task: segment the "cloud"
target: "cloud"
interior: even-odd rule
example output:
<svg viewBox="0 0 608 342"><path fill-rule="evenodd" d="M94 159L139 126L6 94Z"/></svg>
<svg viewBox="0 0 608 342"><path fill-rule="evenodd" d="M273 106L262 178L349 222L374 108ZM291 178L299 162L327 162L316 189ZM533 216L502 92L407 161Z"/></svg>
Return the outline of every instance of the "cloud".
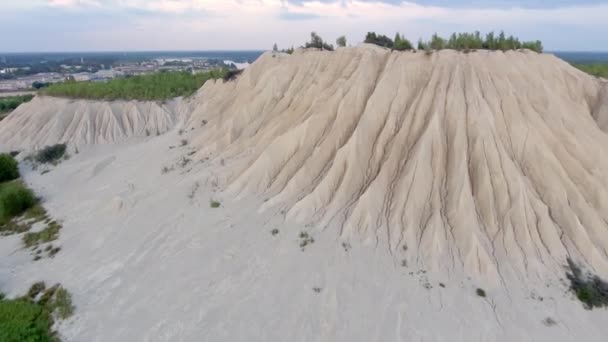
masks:
<svg viewBox="0 0 608 342"><path fill-rule="evenodd" d="M49 0L49 4L50 6L61 7L72 7L86 6L101 7L102 5L103 4L99 1L95 0Z"/></svg>
<svg viewBox="0 0 608 342"><path fill-rule="evenodd" d="M608 4L593 0L579 2L564 0L547 1L539 0L524 1L488 0L458 1L436 0L385 1L377 0L23 0L10 4L0 4L0 31L14 32L5 48L16 50L69 50L218 49L256 49L269 47L276 42L282 47L302 44L308 38L310 31L316 31L328 41L345 34L353 44L360 42L368 30L391 35L398 31L413 41L436 32L447 35L454 31L498 31L502 29L525 40L541 39L549 49L595 49L599 46L608 47L608 37L601 33L608 31Z"/></svg>

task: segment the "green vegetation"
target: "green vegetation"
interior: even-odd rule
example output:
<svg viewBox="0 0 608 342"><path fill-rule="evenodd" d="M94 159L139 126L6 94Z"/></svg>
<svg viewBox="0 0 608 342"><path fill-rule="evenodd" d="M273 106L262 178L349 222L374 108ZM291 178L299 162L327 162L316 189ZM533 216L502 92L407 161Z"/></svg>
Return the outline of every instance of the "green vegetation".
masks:
<svg viewBox="0 0 608 342"><path fill-rule="evenodd" d="M512 35L507 37L502 30L497 37L494 32L487 33L482 39L481 32L477 31L473 33L454 33L447 39L441 37L436 34L432 36L430 41L419 41L419 49L430 49L437 50L446 49L463 50L465 51L479 49L508 51L506 50L529 49L539 53L543 53L543 46L541 41L521 41Z"/></svg>
<svg viewBox="0 0 608 342"><path fill-rule="evenodd" d="M393 49L399 51L411 50L414 48L413 47L410 41L403 37L398 33L396 33L393 46Z"/></svg>
<svg viewBox="0 0 608 342"><path fill-rule="evenodd" d="M29 189L20 181L13 181L11 182L7 182L0 184L0 231L4 230L2 226L6 225L12 219L21 215L29 209L35 206L38 201L33 192Z"/></svg>
<svg viewBox="0 0 608 342"><path fill-rule="evenodd" d="M17 108L17 107L23 103L29 102L34 96L32 95L20 95L22 96L1 97L0 100L0 113L7 112L9 112Z"/></svg>
<svg viewBox="0 0 608 342"><path fill-rule="evenodd" d="M56 240L62 227L60 224L55 221L51 221L45 228L40 231L36 232L27 232L23 237L23 243L26 248L37 247L41 244L50 242Z"/></svg>
<svg viewBox="0 0 608 342"><path fill-rule="evenodd" d="M419 39L417 47L418 50L433 50L452 49L466 52L470 50L480 49L493 50L500 50L504 51L508 50L527 49L541 53L544 49L541 41L521 41L513 36L506 36L503 31L497 36L491 32L482 37L479 31L472 33L454 33L448 38L443 38L436 34L433 34L430 40L426 41ZM374 32L368 32L364 42L400 51L413 49L412 43L397 32L394 41L384 35L379 35Z"/></svg>
<svg viewBox="0 0 608 342"><path fill-rule="evenodd" d="M598 276L589 274L584 274L581 268L570 259L567 259L568 267L571 269L566 274L567 279L570 280L570 289L583 304L586 309L591 310L595 308L608 307L608 282L601 279Z"/></svg>
<svg viewBox="0 0 608 342"><path fill-rule="evenodd" d="M573 66L591 75L604 78L608 78L608 64L573 64Z"/></svg>
<svg viewBox="0 0 608 342"><path fill-rule="evenodd" d="M394 44L394 42L388 37L384 35L378 35L374 32L368 32L365 38L364 42L388 48L393 48Z"/></svg>
<svg viewBox="0 0 608 342"><path fill-rule="evenodd" d="M219 208L221 205L221 203L215 200L211 200L210 203L210 207L213 208Z"/></svg>
<svg viewBox="0 0 608 342"><path fill-rule="evenodd" d="M0 154L0 183L3 182L13 180L19 178L18 164L14 157L9 154Z"/></svg>
<svg viewBox="0 0 608 342"><path fill-rule="evenodd" d="M218 79L223 78L228 71L227 69L220 69L202 73L194 74L186 72L161 72L153 74L116 79L105 83L68 81L63 83L54 84L43 90L41 94L60 97L92 99L107 100L116 100L120 99L129 100L164 100L181 96L188 96L193 94L197 90L207 81L211 79Z"/></svg>
<svg viewBox="0 0 608 342"><path fill-rule="evenodd" d="M44 164L47 163L55 163L61 159L65 154L67 146L64 144L57 144L55 145L47 146L34 155L34 159L36 162Z"/></svg>
<svg viewBox="0 0 608 342"><path fill-rule="evenodd" d="M482 288L477 288L476 290L476 294L480 297L486 298L486 294L485 290L481 289Z"/></svg>
<svg viewBox="0 0 608 342"><path fill-rule="evenodd" d="M23 96L0 97L0 121L5 118L8 114L19 106L23 103L28 102L35 96L32 95L21 95Z"/></svg>
<svg viewBox="0 0 608 342"><path fill-rule="evenodd" d="M299 233L300 243L299 245L302 250L304 250L306 246L307 246L315 242L314 238L307 232L303 231Z"/></svg>
<svg viewBox="0 0 608 342"><path fill-rule="evenodd" d="M336 39L336 45L339 47L346 47L347 43L346 37L345 36L341 36Z"/></svg>
<svg viewBox="0 0 608 342"><path fill-rule="evenodd" d="M27 295L13 299L6 299L4 295L0 293L0 341L7 342L59 342L59 336L51 329L55 319L65 319L71 316L74 311L71 296L67 290L57 284L47 289L43 282L38 282L31 287Z"/></svg>
<svg viewBox="0 0 608 342"><path fill-rule="evenodd" d="M311 38L310 42L306 42L304 47L307 48L317 48L323 50L333 51L334 49L333 45L324 42L322 38L314 32L311 32Z"/></svg>

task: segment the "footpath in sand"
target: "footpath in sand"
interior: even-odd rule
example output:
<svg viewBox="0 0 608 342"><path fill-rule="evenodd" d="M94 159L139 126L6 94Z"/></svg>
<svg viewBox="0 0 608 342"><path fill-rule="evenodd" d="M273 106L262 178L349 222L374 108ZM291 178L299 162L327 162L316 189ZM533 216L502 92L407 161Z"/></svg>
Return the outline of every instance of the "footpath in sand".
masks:
<svg viewBox="0 0 608 342"><path fill-rule="evenodd" d="M68 100L36 99L0 123L0 147L32 148L61 141L81 151L46 175L27 169L25 178L44 197L52 214L63 219L62 252L53 259L33 263L21 255L17 239L0 240L2 287L18 294L38 278L61 282L73 292L78 314L59 328L67 341L185 340L244 341L254 339L269 341L448 341L602 341L606 334L606 310L587 311L566 289L564 264L569 257L600 276L608 277L608 137L601 128L607 112L605 81L588 76L555 57L527 51L399 53L366 46L329 52L298 50L293 56L266 53L233 82L208 82L194 97L176 102L173 110L143 111L138 122L126 111L91 110L85 102L75 111ZM49 101L46 124L35 117L40 101ZM146 136L144 128L156 125L169 133ZM116 107L116 103L95 103L91 108ZM486 289L487 297L477 296L476 288ZM210 201L221 202L220 208L211 208Z"/></svg>

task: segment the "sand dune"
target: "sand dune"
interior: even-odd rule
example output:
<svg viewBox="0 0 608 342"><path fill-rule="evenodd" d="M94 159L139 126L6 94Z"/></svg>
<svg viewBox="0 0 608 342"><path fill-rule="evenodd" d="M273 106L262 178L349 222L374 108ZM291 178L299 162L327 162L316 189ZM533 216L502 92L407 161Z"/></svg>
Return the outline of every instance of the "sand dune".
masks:
<svg viewBox="0 0 608 342"><path fill-rule="evenodd" d="M0 150L34 149L57 143L66 143L74 147L91 144L113 143L121 141L129 137L157 135L165 132L174 127L181 115L189 111L183 110L183 104L181 100L174 100L164 103L128 101L117 101L111 102L63 99L37 96L31 101L19 107L5 119L0 126Z"/></svg>
<svg viewBox="0 0 608 342"><path fill-rule="evenodd" d="M372 244L385 243L391 251L407 249L410 260L434 268L464 268L469 273L497 278L500 271L533 274L549 269L559 269L568 255L590 265L597 271L608 276L608 150L608 137L602 130L608 126L608 87L604 81L586 75L556 57L525 51L463 53L449 50L431 53L397 52L366 45L330 52L299 50L292 55L266 53L234 82L210 81L191 99L159 103L79 101L39 97L19 108L0 125L0 141L4 149L33 148L63 141L77 146L121 141L131 136L160 135L184 120L198 152L196 157L228 161L220 179L228 191L240 197L256 193L268 198L261 209L285 212L287 219L321 228L338 227L341 239L359 238Z"/></svg>
<svg viewBox="0 0 608 342"><path fill-rule="evenodd" d="M293 56L265 54L235 83L210 86L200 94L208 103L194 110L189 124L199 129L201 120L208 122L195 139L200 156L240 157L225 170L227 189L239 195L258 193L268 197L263 209L284 209L287 218L323 228L337 226L343 239L361 237L372 243L386 241L393 252L407 247L410 259L437 268L464 268L472 274L495 275L511 271L533 274L551 268L558 272L567 256L584 261L608 276L608 150L608 138L601 129L607 124L606 85L551 55L541 55L528 51L458 53L454 51L402 53L367 46L328 52L298 50Z"/></svg>

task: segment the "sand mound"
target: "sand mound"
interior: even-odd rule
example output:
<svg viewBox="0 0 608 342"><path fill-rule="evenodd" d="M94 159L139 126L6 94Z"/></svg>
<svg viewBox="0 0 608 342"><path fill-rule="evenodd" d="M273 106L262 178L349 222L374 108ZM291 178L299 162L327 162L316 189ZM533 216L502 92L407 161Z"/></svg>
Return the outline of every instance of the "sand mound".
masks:
<svg viewBox="0 0 608 342"><path fill-rule="evenodd" d="M261 209L286 215L286 219L324 229L330 227L338 228L340 238L388 244L390 251L407 250L410 259L432 268L463 268L476 274L535 273L552 268L558 272L568 256L592 266L597 271L608 276L608 136L601 129L608 129L608 87L604 81L589 76L553 56L524 51L463 53L447 50L432 53L394 52L367 45L330 52L300 49L292 55L266 53L234 82L210 81L192 99L160 103L77 101L42 97L20 107L0 124L0 146L4 149L33 148L59 142L81 145L120 141L130 136L156 135L165 132L183 119L197 153L193 158L219 160L223 170L215 177L237 198L256 193L267 198Z"/></svg>
<svg viewBox="0 0 608 342"><path fill-rule="evenodd" d="M606 127L606 87L599 80L580 72L556 57L525 51L461 53L449 50L432 53L394 52L367 46L330 52L298 51L292 56L265 54L235 82L206 85L199 94L207 102L193 111L189 126L201 129L195 142L201 157L228 159L224 174L228 189L238 195L257 193L268 197L262 209L286 213L287 218L321 228L338 227L342 239L361 238L372 243L387 242L392 251L404 249L432 267L463 268L478 274L518 270L533 274L547 268L560 269L568 256L585 261L604 274L608 272L608 137L599 127Z"/></svg>
<svg viewBox="0 0 608 342"><path fill-rule="evenodd" d="M67 143L74 146L117 142L129 137L161 134L174 127L182 114L186 112L183 103L179 100L169 101L163 104L154 102L119 101L111 102L63 99L50 97L36 97L30 102L19 107L0 124L0 150L34 149L57 143Z"/></svg>

